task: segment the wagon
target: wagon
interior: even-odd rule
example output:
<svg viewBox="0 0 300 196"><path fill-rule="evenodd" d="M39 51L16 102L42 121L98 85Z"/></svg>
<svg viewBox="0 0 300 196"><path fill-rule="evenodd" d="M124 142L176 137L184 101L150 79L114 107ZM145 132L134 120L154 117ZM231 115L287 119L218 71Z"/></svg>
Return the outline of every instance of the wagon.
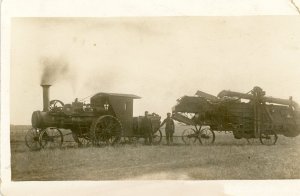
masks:
<svg viewBox="0 0 300 196"><path fill-rule="evenodd" d="M143 138L144 134L140 122L143 116L133 117L133 100L141 97L131 94L107 93L101 92L96 94L90 98L90 103L79 102L77 98L76 100L70 104L65 104L59 100L55 100L49 101L49 89L50 85L42 85L43 89L43 111L34 111L32 115L32 129L29 130L25 138L26 144L30 149L39 149L47 146L52 147L60 147L63 142L63 136L61 129L70 129L75 142L77 142L79 146L90 144L95 146L108 145L114 145L126 141L132 141L138 138ZM148 116L151 120L152 124L153 140L155 144L159 144L162 138L162 135L159 129L160 121L161 117L154 113Z"/></svg>

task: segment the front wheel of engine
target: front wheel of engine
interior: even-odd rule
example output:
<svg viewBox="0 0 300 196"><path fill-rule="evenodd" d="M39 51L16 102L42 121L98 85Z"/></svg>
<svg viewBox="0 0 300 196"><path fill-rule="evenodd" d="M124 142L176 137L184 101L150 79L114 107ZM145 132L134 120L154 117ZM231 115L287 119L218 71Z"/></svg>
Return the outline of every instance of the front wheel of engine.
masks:
<svg viewBox="0 0 300 196"><path fill-rule="evenodd" d="M28 130L25 136L25 143L28 148L33 151L40 150L41 148L39 141L40 130L39 130L35 128L32 128Z"/></svg>
<svg viewBox="0 0 300 196"><path fill-rule="evenodd" d="M46 147L51 149L54 148L59 148L62 146L63 140L63 135L61 131L57 128L53 127L49 127L45 129L41 132L41 133L39 137L39 142L41 146L41 148L46 148Z"/></svg>

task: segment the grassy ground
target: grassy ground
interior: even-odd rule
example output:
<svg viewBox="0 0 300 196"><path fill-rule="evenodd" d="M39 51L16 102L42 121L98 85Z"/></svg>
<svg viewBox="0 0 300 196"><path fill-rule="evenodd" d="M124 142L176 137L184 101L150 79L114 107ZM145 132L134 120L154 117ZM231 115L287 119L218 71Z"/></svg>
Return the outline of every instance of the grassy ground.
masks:
<svg viewBox="0 0 300 196"><path fill-rule="evenodd" d="M259 142L249 145L246 140L235 140L231 134L216 133L216 140L214 145L210 146L204 146L198 145L187 146L182 143L181 138L175 138L175 142L174 146L166 146L164 140L162 145L156 146L145 146L141 144L133 145L126 145L115 147L107 147L97 148L93 147L83 148L78 148L70 136L66 136L63 148L51 150L47 149L34 152L28 150L24 143L24 137L26 132L22 130L11 130L11 147L12 179L16 181L23 180L96 180L151 179L195 179L199 180L226 179L293 179L300 178L300 138L287 138L280 135L276 146L263 146ZM183 127L178 127L176 135L180 135Z"/></svg>

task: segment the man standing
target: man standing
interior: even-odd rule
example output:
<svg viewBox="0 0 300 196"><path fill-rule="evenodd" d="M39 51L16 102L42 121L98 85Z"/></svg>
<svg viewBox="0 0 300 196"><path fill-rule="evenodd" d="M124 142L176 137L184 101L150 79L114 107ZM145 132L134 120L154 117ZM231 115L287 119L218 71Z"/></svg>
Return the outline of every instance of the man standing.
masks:
<svg viewBox="0 0 300 196"><path fill-rule="evenodd" d="M167 117L162 123L160 126L161 127L165 124L166 124L165 129L167 144L168 145L173 144L173 136L175 129L175 127L173 119L171 117L171 113L167 113Z"/></svg>
<svg viewBox="0 0 300 196"><path fill-rule="evenodd" d="M142 118L141 125L141 127L143 131L145 139L145 144L150 144L151 146L152 142L152 124L151 120L148 116L148 111L145 111L145 116L146 117Z"/></svg>

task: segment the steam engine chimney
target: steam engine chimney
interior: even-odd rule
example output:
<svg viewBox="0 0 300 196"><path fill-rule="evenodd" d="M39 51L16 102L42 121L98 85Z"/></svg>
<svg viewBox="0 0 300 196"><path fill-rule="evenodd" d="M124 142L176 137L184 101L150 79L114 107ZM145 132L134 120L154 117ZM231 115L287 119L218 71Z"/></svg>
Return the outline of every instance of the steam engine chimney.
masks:
<svg viewBox="0 0 300 196"><path fill-rule="evenodd" d="M43 112L48 112L49 110L49 101L50 103L49 96L49 89L51 85L45 84L40 85L42 86L43 90Z"/></svg>

